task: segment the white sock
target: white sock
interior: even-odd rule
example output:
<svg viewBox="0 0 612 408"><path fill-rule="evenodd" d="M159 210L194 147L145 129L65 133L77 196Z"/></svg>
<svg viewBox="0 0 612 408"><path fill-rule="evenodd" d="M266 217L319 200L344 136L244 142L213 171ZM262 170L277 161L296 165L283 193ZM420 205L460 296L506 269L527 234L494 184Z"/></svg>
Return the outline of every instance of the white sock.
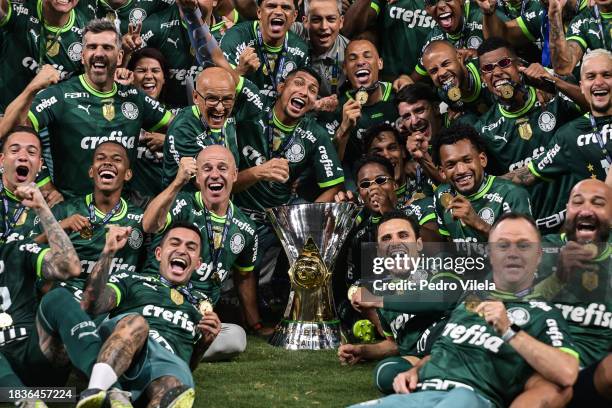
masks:
<svg viewBox="0 0 612 408"><path fill-rule="evenodd" d="M93 368L91 376L88 387L89 389L96 388L104 390L108 390L117 380L118 378L116 374L111 366L105 363L96 363Z"/></svg>

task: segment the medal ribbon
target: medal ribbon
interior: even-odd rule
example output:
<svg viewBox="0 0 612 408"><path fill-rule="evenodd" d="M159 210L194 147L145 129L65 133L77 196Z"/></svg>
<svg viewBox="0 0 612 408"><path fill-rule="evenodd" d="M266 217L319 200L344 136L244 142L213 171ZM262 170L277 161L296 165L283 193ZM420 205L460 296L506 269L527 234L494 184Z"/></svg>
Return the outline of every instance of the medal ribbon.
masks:
<svg viewBox="0 0 612 408"><path fill-rule="evenodd" d="M188 302L192 304L197 306L198 302L199 302L197 298L190 292L193 287L192 281L188 281L186 285L178 285L174 284L168 280L164 277L160 275L159 278L162 283L167 286L178 291L180 293L186 298Z"/></svg>
<svg viewBox="0 0 612 408"><path fill-rule="evenodd" d="M278 150L274 150L274 128L276 127L274 124L274 107L271 107L268 113L268 125L267 129L268 135L268 144L269 148L270 158L281 157L286 150L288 146L292 144L296 137L294 129L290 137L285 137L280 146Z"/></svg>
<svg viewBox="0 0 612 408"><path fill-rule="evenodd" d="M118 202L102 219L101 223L96 224L95 221L96 219L94 202L93 195L91 195L91 201L88 206L89 214L89 220L93 229L98 226L103 226L107 224L110 220L118 211L122 203L121 198Z"/></svg>
<svg viewBox="0 0 612 408"><path fill-rule="evenodd" d="M200 115L200 120L205 130L206 136L211 137L215 144L223 146L229 148L226 143L225 124L222 127L220 132L213 132L208 125L207 121L201 113ZM220 133L219 138L215 137L215 133Z"/></svg>
<svg viewBox="0 0 612 408"><path fill-rule="evenodd" d="M7 196L4 190L4 186L2 181L0 177L0 193L2 196L4 212L3 222L4 220L5 229L0 238L0 242L4 241L4 240L12 231L16 225L17 222L25 210L25 207L19 204L16 210L13 215L12 220L9 214L9 205Z"/></svg>
<svg viewBox="0 0 612 408"><path fill-rule="evenodd" d="M275 75L273 72L268 57L264 43L261 31L261 27L259 27L257 31L258 45L261 50L264 63L266 67L275 92L276 92L277 86L282 80L282 74L288 46L288 34L286 34L284 40L283 47L275 65Z"/></svg>
<svg viewBox="0 0 612 408"><path fill-rule="evenodd" d="M339 81L339 52L337 52L336 55L334 63L331 74L332 75L330 83L331 83L331 94L333 95L337 94L337 90Z"/></svg>
<svg viewBox="0 0 612 408"><path fill-rule="evenodd" d="M603 31L602 18L599 9L597 5L594 5L594 11L597 21L599 31L601 35L601 39L603 44L602 48L607 49L607 47L604 30Z"/></svg>
<svg viewBox="0 0 612 408"><path fill-rule="evenodd" d="M227 211L226 218L223 229L221 237L221 244L219 248L215 248L214 241L214 234L213 230L212 221L208 209L204 208L204 212L207 230L209 248L212 260L212 271L216 271L217 267L218 261L223 250L224 244L232 221L233 211L231 203L230 204Z"/></svg>
<svg viewBox="0 0 612 408"><path fill-rule="evenodd" d="M589 117L593 132L601 149L601 150L604 155L608 165L612 166L612 158L609 151L607 149L600 131L596 123L596 121L592 113L589 113Z"/></svg>

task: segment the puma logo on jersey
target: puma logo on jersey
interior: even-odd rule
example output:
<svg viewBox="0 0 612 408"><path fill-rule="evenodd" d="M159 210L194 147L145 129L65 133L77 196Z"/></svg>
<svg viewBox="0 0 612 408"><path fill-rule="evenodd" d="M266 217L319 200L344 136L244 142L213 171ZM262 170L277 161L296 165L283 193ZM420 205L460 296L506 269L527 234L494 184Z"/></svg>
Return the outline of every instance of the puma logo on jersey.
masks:
<svg viewBox="0 0 612 408"><path fill-rule="evenodd" d="M508 141L506 137L506 135L504 132L504 136L494 135L493 138L495 140L502 140L506 143L508 143Z"/></svg>
<svg viewBox="0 0 612 408"><path fill-rule="evenodd" d="M89 104L85 106L80 104L78 104L78 109L81 109L85 111L88 115L90 114L89 111L91 105Z"/></svg>
<svg viewBox="0 0 612 408"><path fill-rule="evenodd" d="M179 38L178 38L175 40L174 41L171 37L167 38L167 42L168 42L174 45L175 49L178 49L178 44Z"/></svg>
<svg viewBox="0 0 612 408"><path fill-rule="evenodd" d="M31 28L30 33L34 39L35 43L37 43L40 36L39 32L38 34L33 28L32 30Z"/></svg>
<svg viewBox="0 0 612 408"><path fill-rule="evenodd" d="M454 323L448 323L445 327L442 335L452 339L453 343L460 344L467 342L469 344L482 347L494 353L498 353L501 346L504 342L500 337L495 336L490 333L486 332L488 326L482 325L473 325L467 328L465 326Z"/></svg>
<svg viewBox="0 0 612 408"><path fill-rule="evenodd" d="M195 336L195 325L190 319L189 315L181 310L171 311L159 306L152 305L148 305L143 308L142 315L145 317L153 317L160 318L172 324L177 326Z"/></svg>
<svg viewBox="0 0 612 408"><path fill-rule="evenodd" d="M591 303L586 307L561 304L555 304L556 307L560 309L564 317L567 321L580 324L582 326L597 326L612 329L612 311L607 311L605 304L595 303Z"/></svg>
<svg viewBox="0 0 612 408"><path fill-rule="evenodd" d="M601 39L600 34L599 32L592 29L589 29L588 31L588 35L589 34L595 35L600 41Z"/></svg>

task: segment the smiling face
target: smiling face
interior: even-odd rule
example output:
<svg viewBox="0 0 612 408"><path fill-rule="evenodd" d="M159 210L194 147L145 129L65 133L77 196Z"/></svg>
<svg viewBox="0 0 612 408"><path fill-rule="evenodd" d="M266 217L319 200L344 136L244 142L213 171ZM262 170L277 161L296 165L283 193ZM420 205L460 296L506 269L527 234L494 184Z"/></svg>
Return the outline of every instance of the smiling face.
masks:
<svg viewBox="0 0 612 408"><path fill-rule="evenodd" d="M399 218L394 218L379 224L377 231L378 254L387 258L399 258L403 259L406 257L414 259L418 258L419 253L422 249L422 242L421 238L417 238L416 233L409 221ZM406 263L407 268L403 269L392 268L391 273L396 276L404 276L410 273L412 263L408 261Z"/></svg>
<svg viewBox="0 0 612 408"><path fill-rule="evenodd" d="M348 45L345 51L344 71L354 90L363 87L368 88L378 81L379 77L379 72L383 67L383 62L379 55L375 46L370 41L364 40L353 40Z"/></svg>
<svg viewBox="0 0 612 408"><path fill-rule="evenodd" d="M450 183L456 191L464 195L474 194L482 182L485 168L487 163L487 156L483 153L479 153L468 139L462 139L453 144L443 145L440 148L441 173L446 182Z"/></svg>
<svg viewBox="0 0 612 408"><path fill-rule="evenodd" d="M612 189L601 181L597 180L588 179L578 183L571 191L567 207L566 219L564 229L566 231L568 239L574 241L581 243L596 242L607 242L612 224Z"/></svg>
<svg viewBox="0 0 612 408"><path fill-rule="evenodd" d="M257 15L259 20L263 38L266 43L282 41L298 15L292 0L263 0L257 10Z"/></svg>
<svg viewBox="0 0 612 408"><path fill-rule="evenodd" d="M164 73L159 61L153 58L143 57L136 64L134 68L134 85L142 90L150 97L156 100L158 99L165 83Z"/></svg>
<svg viewBox="0 0 612 408"><path fill-rule="evenodd" d="M464 12L462 0L441 0L433 5L433 1L429 2L426 2L426 12L433 18L443 31L450 33L456 33L461 29L463 16Z"/></svg>
<svg viewBox="0 0 612 408"><path fill-rule="evenodd" d="M287 116L293 119L297 119L302 117L313 107L317 97L319 89L319 85L318 80L306 71L297 71L287 77L285 81L278 85L278 92L280 96L279 101L284 112Z"/></svg>
<svg viewBox="0 0 612 408"><path fill-rule="evenodd" d="M308 32L310 42L317 53L322 53L330 49L334 44L343 25L343 18L340 14L336 0L314 0L309 3L308 15L304 19L304 25Z"/></svg>
<svg viewBox="0 0 612 408"><path fill-rule="evenodd" d="M500 88L504 85L515 83L519 83L521 79L519 70L514 61L514 55L506 48L502 47L484 54L479 57L479 64L481 68L481 73L483 79L489 91L499 99L504 100ZM482 67L483 67L489 64L496 64L491 72L483 72ZM503 68L499 66L499 62L507 61L507 59L513 60L507 67ZM509 102L514 96L505 101ZM517 95L516 91L513 95Z"/></svg>
<svg viewBox="0 0 612 408"><path fill-rule="evenodd" d="M489 236L489 257L493 272L494 281L498 289L515 293L521 290L531 287L542 255L542 251L537 231L529 222L523 219L504 219L491 232Z"/></svg>
<svg viewBox="0 0 612 408"><path fill-rule="evenodd" d="M190 279L192 274L201 264L200 252L201 244L201 236L189 228L177 227L169 230L164 237L160 245L155 250L155 257L160 263L160 275L164 277L173 284L181 285L187 283Z"/></svg>
<svg viewBox="0 0 612 408"><path fill-rule="evenodd" d="M376 155L384 157L390 161L394 168L394 179L397 181L401 181L403 176L404 166L404 160L406 156L405 149L400 144L392 131L383 131L373 139L368 151L368 155Z"/></svg>
<svg viewBox="0 0 612 408"><path fill-rule="evenodd" d="M122 64L123 52L119 47L117 43L117 33L110 31L104 31L100 33L87 32L83 38L83 43L82 62L84 66L87 77L91 83L101 88L114 82L114 76L117 66Z"/></svg>
<svg viewBox="0 0 612 408"><path fill-rule="evenodd" d="M237 169L232 153L226 148L219 145L214 145L208 147L201 151L196 160L197 169L196 178L196 182L199 187L202 194L202 198L208 209L229 203L234 182L237 180Z"/></svg>
<svg viewBox="0 0 612 408"><path fill-rule="evenodd" d="M197 81L196 88L193 92L193 99L203 117L212 129L222 129L227 119L231 114L235 101L235 92L236 86L230 74L222 68L213 67L206 69L199 74Z"/></svg>
<svg viewBox="0 0 612 408"><path fill-rule="evenodd" d="M44 0L43 5L48 6L56 12L64 14L69 12L77 6L79 0Z"/></svg>
<svg viewBox="0 0 612 408"><path fill-rule="evenodd" d="M439 43L430 46L422 58L423 64L434 84L437 88L441 88L443 84L450 84L454 86L460 87L465 77L465 69L459 58L457 51L453 46L447 43Z"/></svg>
<svg viewBox="0 0 612 408"><path fill-rule="evenodd" d="M113 192L122 190L124 183L130 180L132 176L126 149L114 142L108 142L100 145L95 149L92 165L89 170L89 177L93 179L94 184L96 191Z"/></svg>
<svg viewBox="0 0 612 408"><path fill-rule="evenodd" d="M8 136L4 143L0 157L0 166L4 169L2 175L2 180L5 186L11 191L15 191L15 188L20 185L26 185L34 181L42 166L41 147L39 138L34 134L27 132L14 132Z"/></svg>
<svg viewBox="0 0 612 408"><path fill-rule="evenodd" d="M594 114L598 116L609 115L612 110L612 59L607 55L599 55L586 60L581 69L581 78L580 85L581 91L590 105Z"/></svg>
<svg viewBox="0 0 612 408"><path fill-rule="evenodd" d="M437 133L440 127L439 108L433 107L431 103L426 100L420 100L413 103L402 102L398 104L398 111L401 122L401 127L406 134L415 136L422 135L425 141L430 141L433 135Z"/></svg>

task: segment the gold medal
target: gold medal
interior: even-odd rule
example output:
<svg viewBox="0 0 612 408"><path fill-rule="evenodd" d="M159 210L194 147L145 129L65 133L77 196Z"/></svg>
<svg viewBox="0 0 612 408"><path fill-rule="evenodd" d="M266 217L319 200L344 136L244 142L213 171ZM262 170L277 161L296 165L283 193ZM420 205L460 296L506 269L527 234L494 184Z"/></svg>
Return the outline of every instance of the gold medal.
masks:
<svg viewBox="0 0 612 408"><path fill-rule="evenodd" d="M10 314L6 313L7 312L3 312L1 313L0 314L0 329L4 329L13 325L13 320Z"/></svg>
<svg viewBox="0 0 612 408"><path fill-rule="evenodd" d="M50 57L54 57L58 55L60 50L60 48L59 37L52 42L47 44L47 55Z"/></svg>
<svg viewBox="0 0 612 408"><path fill-rule="evenodd" d="M211 302L207 300L201 300L198 304L197 308L202 315L204 315L209 312L212 312L213 310L213 306Z"/></svg>
<svg viewBox="0 0 612 408"><path fill-rule="evenodd" d="M369 98L369 94L368 93L364 88L361 88L356 92L355 96L355 100L362 106L366 104Z"/></svg>
<svg viewBox="0 0 612 408"><path fill-rule="evenodd" d="M499 87L499 92L500 90L501 96L505 99L509 99L513 97L514 93L514 87L508 84L504 84Z"/></svg>
<svg viewBox="0 0 612 408"><path fill-rule="evenodd" d="M93 236L93 228L89 226L88 227L84 227L80 232L80 237L85 240L90 240Z"/></svg>
<svg viewBox="0 0 612 408"><path fill-rule="evenodd" d="M427 196L423 193L419 191L417 192L415 192L412 196L412 200L414 201L422 199L426 197Z"/></svg>
<svg viewBox="0 0 612 408"><path fill-rule="evenodd" d="M519 136L524 140L530 140L533 134L533 132L529 122L527 118L526 118L521 119L516 121L518 125Z"/></svg>
<svg viewBox="0 0 612 408"><path fill-rule="evenodd" d="M444 207L443 208L447 209L450 205L451 200L454 198L452 194L448 192L445 192L441 194L439 200L440 200L440 204Z"/></svg>
<svg viewBox="0 0 612 408"><path fill-rule="evenodd" d="M467 311L471 313L475 313L475 311L478 306L481 302L480 298L474 294L468 294L464 300L466 312Z"/></svg>
<svg viewBox="0 0 612 408"><path fill-rule="evenodd" d="M173 288L171 288L170 293L171 300L176 304L179 305L183 304L184 300L184 296L177 290Z"/></svg>
<svg viewBox="0 0 612 408"><path fill-rule="evenodd" d="M352 301L353 296L358 292L359 287L356 285L351 285L348 290L347 292L347 296L349 301Z"/></svg>
<svg viewBox="0 0 612 408"><path fill-rule="evenodd" d="M213 234L214 238L213 240L214 244L214 248L217 249L221 248L221 238L222 238L220 233L215 233Z"/></svg>
<svg viewBox="0 0 612 408"><path fill-rule="evenodd" d="M15 225L18 226L25 224L27 217L28 213L26 208L21 214Z"/></svg>
<svg viewBox="0 0 612 408"><path fill-rule="evenodd" d="M447 90L447 95L449 99L453 102L459 101L461 98L461 92L460 88L456 86L453 86Z"/></svg>
<svg viewBox="0 0 612 408"><path fill-rule="evenodd" d="M597 272L583 272L581 277L582 279L582 285L586 290L591 291L595 290L598 287L599 283L599 279Z"/></svg>
<svg viewBox="0 0 612 408"><path fill-rule="evenodd" d="M583 250L591 252L592 256L591 255L591 259L593 259L597 257L599 252L597 245L593 243L588 243L583 246Z"/></svg>
<svg viewBox="0 0 612 408"><path fill-rule="evenodd" d="M114 23L116 16L114 12L113 11L109 11L106 16L107 17L105 18Z"/></svg>
<svg viewBox="0 0 612 408"><path fill-rule="evenodd" d="M103 116L106 120L111 121L114 119L115 115L115 110L114 106L111 101L111 103L103 105L102 109L103 115Z"/></svg>

